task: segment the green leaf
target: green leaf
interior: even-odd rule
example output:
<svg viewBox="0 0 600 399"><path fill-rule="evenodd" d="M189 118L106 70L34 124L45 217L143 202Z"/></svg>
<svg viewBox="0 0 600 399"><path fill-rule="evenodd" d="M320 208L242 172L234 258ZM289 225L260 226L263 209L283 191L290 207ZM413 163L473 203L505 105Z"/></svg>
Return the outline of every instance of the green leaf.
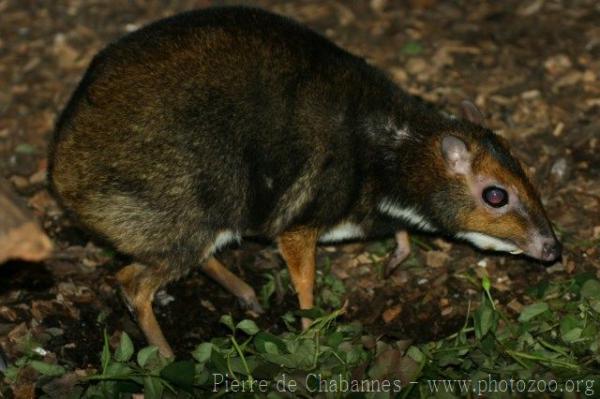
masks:
<svg viewBox="0 0 600 399"><path fill-rule="evenodd" d="M193 387L194 378L195 366L193 362L188 360L189 361L179 361L171 363L161 370L160 376L169 382L173 383L175 385L190 391Z"/></svg>
<svg viewBox="0 0 600 399"><path fill-rule="evenodd" d="M316 349L315 342L311 339L304 339L300 341L287 341L286 343L289 354L263 353L259 356L267 361L284 367L291 368L307 369L311 367L315 355Z"/></svg>
<svg viewBox="0 0 600 399"><path fill-rule="evenodd" d="M297 350L300 344L301 343L297 340L293 339L290 339L285 341L285 345L288 353L295 353Z"/></svg>
<svg viewBox="0 0 600 399"><path fill-rule="evenodd" d="M493 356L496 350L496 339L493 334L486 334L480 341L480 345L482 350L485 354L489 356Z"/></svg>
<svg viewBox="0 0 600 399"><path fill-rule="evenodd" d="M560 332L562 340L567 343L573 343L581 338L582 336L584 324L583 320L570 314L567 314L561 319L560 324Z"/></svg>
<svg viewBox="0 0 600 399"><path fill-rule="evenodd" d="M407 351L407 355L415 361L420 364L422 364L425 362L426 358L422 351L417 347L415 346L410 346Z"/></svg>
<svg viewBox="0 0 600 399"><path fill-rule="evenodd" d="M494 320L494 312L488 299L484 299L479 307L476 311L474 315L474 324L476 335L480 339L486 335L490 330L493 324Z"/></svg>
<svg viewBox="0 0 600 399"><path fill-rule="evenodd" d="M111 359L111 355L108 335L106 330L104 330L104 342L102 351L101 356L101 362L103 373L104 374L109 364Z"/></svg>
<svg viewBox="0 0 600 399"><path fill-rule="evenodd" d="M15 148L15 152L29 155L37 153L37 149L32 145L27 143L20 143L22 144L18 144Z"/></svg>
<svg viewBox="0 0 600 399"><path fill-rule="evenodd" d="M344 337L342 333L343 332L337 331L327 337L327 345L333 348L337 348L343 340L345 338Z"/></svg>
<svg viewBox="0 0 600 399"><path fill-rule="evenodd" d="M562 335L562 339L567 343L572 343L576 341L581 337L583 330L582 328L576 327L578 328L574 328L566 333Z"/></svg>
<svg viewBox="0 0 600 399"><path fill-rule="evenodd" d="M297 360L299 367L307 368L311 366L313 359L315 355L316 349L315 341L311 339L306 339L301 342L295 353L295 356Z"/></svg>
<svg viewBox="0 0 600 399"><path fill-rule="evenodd" d="M114 353L115 360L122 362L126 362L129 361L134 352L134 347L132 342L130 338L125 331L121 333L120 342Z"/></svg>
<svg viewBox="0 0 600 399"><path fill-rule="evenodd" d="M582 297L590 299L600 299L600 281L594 279L590 279L585 282L582 287L580 292Z"/></svg>
<svg viewBox="0 0 600 399"><path fill-rule="evenodd" d="M32 360L29 364L33 368L41 374L47 376L55 377L63 375L66 371L61 365L51 364L36 360Z"/></svg>
<svg viewBox="0 0 600 399"><path fill-rule="evenodd" d="M483 289L487 292L489 292L491 287L491 283L489 277L487 276L483 276L482 279L482 285Z"/></svg>
<svg viewBox="0 0 600 399"><path fill-rule="evenodd" d="M346 360L347 364L352 365L356 364L361 358L362 352L361 348L357 347L352 347L351 351L346 352Z"/></svg>
<svg viewBox="0 0 600 399"><path fill-rule="evenodd" d="M111 362L108 366L104 374L107 377L117 377L121 378L127 376L129 376L132 372L132 370L127 364L119 362Z"/></svg>
<svg viewBox="0 0 600 399"><path fill-rule="evenodd" d="M144 399L161 399L163 394L164 386L159 378L150 376L146 376L144 379Z"/></svg>
<svg viewBox="0 0 600 399"><path fill-rule="evenodd" d="M528 294L539 299L543 298L550 287L550 281L545 279L541 281L537 284L527 289Z"/></svg>
<svg viewBox="0 0 600 399"><path fill-rule="evenodd" d="M151 360L157 356L158 356L158 348L155 346L149 346L140 350L137 355L137 362L141 367L145 367L149 362Z"/></svg>
<svg viewBox="0 0 600 399"><path fill-rule="evenodd" d="M211 354L211 365L212 365L215 372L220 373L224 373L222 374L228 373L228 369L227 362L225 358L222 354L215 350L213 350Z"/></svg>
<svg viewBox="0 0 600 399"><path fill-rule="evenodd" d="M596 313L600 313L600 300L591 298L589 301L590 301L590 306Z"/></svg>
<svg viewBox="0 0 600 399"><path fill-rule="evenodd" d="M312 319L316 319L324 316L326 314L325 313L322 309L314 307L316 308L298 310L294 312L297 316L304 317Z"/></svg>
<svg viewBox="0 0 600 399"><path fill-rule="evenodd" d="M258 333L259 329L255 322L251 320L245 319L238 323L236 327L244 332L249 335L254 335Z"/></svg>
<svg viewBox="0 0 600 399"><path fill-rule="evenodd" d="M581 321L577 318L572 315L568 314L567 313L560 321L560 331L561 335L563 335L575 328L581 326Z"/></svg>
<svg viewBox="0 0 600 399"><path fill-rule="evenodd" d="M278 354L279 352L278 346L275 343L271 342L265 342L264 345L265 352L271 354Z"/></svg>
<svg viewBox="0 0 600 399"><path fill-rule="evenodd" d="M20 372L20 367L19 367L12 365L2 371L3 374L6 382L13 383L15 382L18 376L19 370Z"/></svg>
<svg viewBox="0 0 600 399"><path fill-rule="evenodd" d="M262 275L269 280L260 288L259 294L260 302L264 309L268 309L270 305L269 300L276 290L276 286L275 279L272 274L267 273Z"/></svg>
<svg viewBox="0 0 600 399"><path fill-rule="evenodd" d="M247 356L243 359L239 357L233 357L229 358L229 363L230 367L234 374L238 375L238 376L242 375L246 376L250 375L246 369L247 364L250 374L256 366L256 357L252 356ZM247 362L244 365L244 359Z"/></svg>
<svg viewBox="0 0 600 399"><path fill-rule="evenodd" d="M192 353L193 358L197 360L200 363L204 363L210 359L212 350L213 350L213 344L208 342L204 342L204 343L199 344L196 348Z"/></svg>
<svg viewBox="0 0 600 399"><path fill-rule="evenodd" d="M278 353L282 352L286 350L286 346L284 341L280 338L274 335L264 331L259 331L254 337L254 345L257 351L261 353L275 353L272 351L267 350L266 345L268 343L275 344L278 349Z"/></svg>
<svg viewBox="0 0 600 399"><path fill-rule="evenodd" d="M548 304L544 302L539 302L527 306L523 308L520 315L518 319L521 322L525 322L530 320L549 310Z"/></svg>
<svg viewBox="0 0 600 399"><path fill-rule="evenodd" d="M418 42L412 41L407 43L402 47L401 52L408 55L416 55L420 54L423 50L423 46Z"/></svg>
<svg viewBox="0 0 600 399"><path fill-rule="evenodd" d="M199 385L203 385L208 384L208 383L210 379L214 379L215 377L214 373L209 373L209 371L204 369L200 370L199 370L197 366L196 369L194 379L194 384Z"/></svg>
<svg viewBox="0 0 600 399"><path fill-rule="evenodd" d="M235 328L233 320L231 315L222 315L219 322L225 325L233 332L235 332Z"/></svg>

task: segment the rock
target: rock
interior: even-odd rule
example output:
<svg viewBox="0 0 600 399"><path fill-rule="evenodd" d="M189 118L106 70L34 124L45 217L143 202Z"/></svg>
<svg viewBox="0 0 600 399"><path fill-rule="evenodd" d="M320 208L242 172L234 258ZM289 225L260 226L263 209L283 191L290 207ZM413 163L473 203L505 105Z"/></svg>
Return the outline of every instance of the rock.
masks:
<svg viewBox="0 0 600 399"><path fill-rule="evenodd" d="M406 68L408 72L412 75L418 75L425 71L428 65L428 63L422 58L411 58L407 63Z"/></svg>
<svg viewBox="0 0 600 399"><path fill-rule="evenodd" d="M8 182L4 179L0 179L0 264L9 259L20 259L30 261L39 261L47 257L50 253L52 249L52 245L48 237L41 229L31 213L13 192Z"/></svg>
<svg viewBox="0 0 600 399"><path fill-rule="evenodd" d="M568 56L564 54L559 54L551 57L547 59L544 63L544 67L549 74L553 75L557 75L562 73L571 68L572 64Z"/></svg>
<svg viewBox="0 0 600 399"><path fill-rule="evenodd" d="M54 38L53 49L54 55L57 57L60 68L66 69L77 68L76 62L79 58L79 54L77 50L76 50L68 44L65 35L62 33L58 33Z"/></svg>
<svg viewBox="0 0 600 399"><path fill-rule="evenodd" d="M41 184L46 182L46 177L47 173L45 169L41 170L40 170L29 177L29 183L32 184Z"/></svg>
<svg viewBox="0 0 600 399"><path fill-rule="evenodd" d="M556 160L552 165L550 172L552 178L556 183L560 183L565 181L569 178L572 167L569 163L567 159L562 157Z"/></svg>
<svg viewBox="0 0 600 399"><path fill-rule="evenodd" d="M383 12L389 2L388 0L371 0L370 2L370 6L372 10L378 13Z"/></svg>
<svg viewBox="0 0 600 399"><path fill-rule="evenodd" d="M30 183L28 179L22 176L16 175L10 177L10 181L17 190L22 190L28 187Z"/></svg>
<svg viewBox="0 0 600 399"><path fill-rule="evenodd" d="M512 299L506 306L517 314L520 314L524 306L516 299Z"/></svg>

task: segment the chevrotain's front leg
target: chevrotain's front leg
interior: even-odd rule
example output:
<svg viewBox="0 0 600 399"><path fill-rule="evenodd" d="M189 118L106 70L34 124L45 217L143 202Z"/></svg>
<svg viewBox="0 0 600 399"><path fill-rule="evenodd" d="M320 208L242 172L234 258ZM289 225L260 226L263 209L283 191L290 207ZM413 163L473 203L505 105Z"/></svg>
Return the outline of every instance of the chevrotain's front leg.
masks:
<svg viewBox="0 0 600 399"><path fill-rule="evenodd" d="M314 305L313 293L315 278L316 247L318 234L316 229L310 228L299 228L292 231L286 232L282 234L278 237L278 244L280 252L287 264L293 284L299 300L300 309L311 309ZM303 329L309 328L311 320L303 317L302 322Z"/></svg>

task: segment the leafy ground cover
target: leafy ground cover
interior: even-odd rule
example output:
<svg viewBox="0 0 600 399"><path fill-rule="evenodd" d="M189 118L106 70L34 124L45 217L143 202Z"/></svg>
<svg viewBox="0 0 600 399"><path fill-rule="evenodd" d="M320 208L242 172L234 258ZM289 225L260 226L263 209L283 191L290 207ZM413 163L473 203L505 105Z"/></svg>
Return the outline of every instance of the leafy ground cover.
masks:
<svg viewBox="0 0 600 399"><path fill-rule="evenodd" d="M346 307L327 312L320 308L283 314L286 330L277 334L260 329L252 319L234 320L231 315L223 315L219 321L227 328L227 334L201 343L185 358L173 360L163 358L153 345L136 349L130 337L124 331L112 345L106 330L99 365L82 373L71 370L58 359L47 361L45 348L27 336L21 343L22 357L4 371L5 380L14 383L24 374L33 373L39 376L37 387L43 398L115 398L142 392L147 399L177 397L237 397L241 394L256 398L315 397L333 398L346 396L373 398L406 397L460 397L464 396L509 397L519 396L574 397L595 397L600 383L600 282L587 273L561 282L544 282L530 288L531 303L524 307L517 318L510 318L500 310L490 292L490 280L485 276L481 282L481 299L479 305L469 310L462 329L440 340L418 345L405 341L387 342L365 332L360 322L346 323L338 321ZM315 318L311 326L306 332L295 329L303 315ZM321 294L339 285L337 281L320 279ZM319 296L327 308L332 301L332 294L327 294L328 301ZM335 304L343 292L333 294Z"/></svg>

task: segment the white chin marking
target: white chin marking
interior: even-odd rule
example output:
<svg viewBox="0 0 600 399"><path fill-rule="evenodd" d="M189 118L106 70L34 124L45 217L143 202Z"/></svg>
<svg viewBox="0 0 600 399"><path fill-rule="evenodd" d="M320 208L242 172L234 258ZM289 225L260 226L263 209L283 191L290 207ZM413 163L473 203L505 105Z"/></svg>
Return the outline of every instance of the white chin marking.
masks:
<svg viewBox="0 0 600 399"><path fill-rule="evenodd" d="M407 223L411 226L426 232L434 232L437 230L425 217L418 213L414 207L402 207L395 204L391 201L386 199L380 203L378 207L381 212L397 219L400 219Z"/></svg>
<svg viewBox="0 0 600 399"><path fill-rule="evenodd" d="M352 239L364 238L364 231L357 225L353 223L349 222L343 222L328 230L319 237L319 242L334 242Z"/></svg>
<svg viewBox="0 0 600 399"><path fill-rule="evenodd" d="M513 244L505 240L499 239L482 233L474 232L460 232L456 234L457 238L465 239L477 247L484 250L491 250L495 251L508 252L512 254L519 254L523 252L523 251Z"/></svg>

